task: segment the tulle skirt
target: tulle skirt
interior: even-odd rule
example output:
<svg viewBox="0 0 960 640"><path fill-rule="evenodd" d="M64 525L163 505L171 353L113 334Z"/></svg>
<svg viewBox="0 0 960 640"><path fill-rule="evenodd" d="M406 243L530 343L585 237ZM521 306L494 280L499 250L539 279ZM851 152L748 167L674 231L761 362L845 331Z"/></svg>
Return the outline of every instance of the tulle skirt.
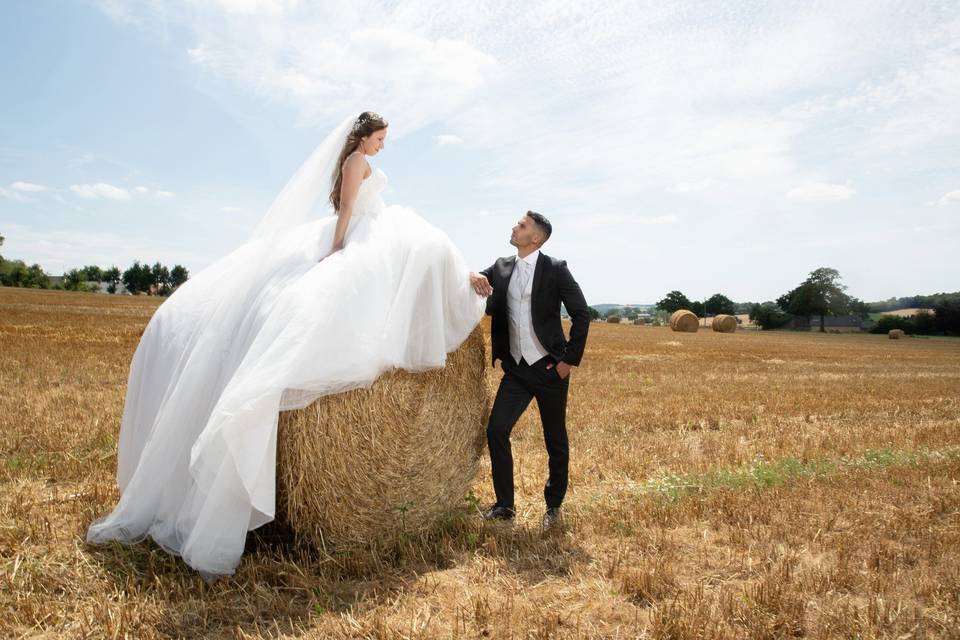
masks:
<svg viewBox="0 0 960 640"><path fill-rule="evenodd" d="M320 396L369 385L390 367L418 371L444 366L445 357L465 340L483 315L484 301L470 288L467 265L446 235L406 208L389 207L378 214L360 215L351 220L345 248L319 262L332 243L336 217L323 218L244 245L186 282L159 307L147 326L132 360L119 442L117 475L122 497L113 512L90 525L87 538L92 543L141 541L148 536L209 578L233 573L243 551L246 533L274 518L276 437L279 411L304 407Z"/></svg>

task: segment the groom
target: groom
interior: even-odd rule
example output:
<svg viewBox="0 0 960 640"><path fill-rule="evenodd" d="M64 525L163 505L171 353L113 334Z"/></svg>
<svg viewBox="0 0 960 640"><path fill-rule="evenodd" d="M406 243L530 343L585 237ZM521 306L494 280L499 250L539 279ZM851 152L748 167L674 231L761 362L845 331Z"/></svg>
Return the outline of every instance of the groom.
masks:
<svg viewBox="0 0 960 640"><path fill-rule="evenodd" d="M529 210L513 227L510 243L517 248L517 255L498 259L493 265L477 274L471 274L471 283L478 294L487 296L486 313L491 316L493 363L499 358L504 372L486 428L496 502L483 516L488 520L511 520L515 514L513 471L510 432L533 398L537 399L549 461L549 476L543 491L547 508L542 522L545 529L557 524L568 481L568 443L565 422L570 370L579 364L583 354L590 322L588 307L580 288L568 269L565 261L547 256L539 250L551 235L552 225L543 215ZM561 302L573 320L569 341L564 335L560 318Z"/></svg>

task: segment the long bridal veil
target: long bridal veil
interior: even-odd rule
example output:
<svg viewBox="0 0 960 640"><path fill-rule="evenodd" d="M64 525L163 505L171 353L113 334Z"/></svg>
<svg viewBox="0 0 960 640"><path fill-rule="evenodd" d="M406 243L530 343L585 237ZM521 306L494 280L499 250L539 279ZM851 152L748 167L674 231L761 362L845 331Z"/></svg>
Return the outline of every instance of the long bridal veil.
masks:
<svg viewBox="0 0 960 640"><path fill-rule="evenodd" d="M312 209L328 192L334 167L353 120L351 116L334 129L292 177L246 243L191 278L160 306L146 327L131 364L118 448L118 482L122 496L113 512L91 524L86 539L95 544L115 540L131 544L149 537L209 578L233 573L240 560L247 531L274 518L276 438L279 411L304 407L321 395L367 386L390 367L418 371L444 366L446 356L463 342L482 317L485 301L472 291L463 257L445 234L408 209L384 205L380 196L387 179L378 169L361 187L364 210L352 218L345 248L322 261L332 243L336 217L313 215Z"/></svg>
<svg viewBox="0 0 960 640"><path fill-rule="evenodd" d="M330 185L329 177L333 174L340 152L355 121L355 116L350 116L342 121L318 146L287 183L272 204L253 232L252 238L262 238L301 224L306 221L313 205L323 196L327 195Z"/></svg>

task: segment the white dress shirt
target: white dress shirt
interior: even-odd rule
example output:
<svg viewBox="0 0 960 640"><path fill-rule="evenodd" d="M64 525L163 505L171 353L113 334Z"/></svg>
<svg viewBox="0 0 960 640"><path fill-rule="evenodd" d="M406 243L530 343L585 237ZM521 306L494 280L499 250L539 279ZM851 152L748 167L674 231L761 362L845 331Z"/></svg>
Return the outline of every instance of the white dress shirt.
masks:
<svg viewBox="0 0 960 640"><path fill-rule="evenodd" d="M541 251L536 250L524 258L517 257L513 273L509 283L507 294L507 304L510 327L510 352L517 365L523 357L528 364L533 364L548 354L536 336L533 325L531 309L531 299L534 271Z"/></svg>

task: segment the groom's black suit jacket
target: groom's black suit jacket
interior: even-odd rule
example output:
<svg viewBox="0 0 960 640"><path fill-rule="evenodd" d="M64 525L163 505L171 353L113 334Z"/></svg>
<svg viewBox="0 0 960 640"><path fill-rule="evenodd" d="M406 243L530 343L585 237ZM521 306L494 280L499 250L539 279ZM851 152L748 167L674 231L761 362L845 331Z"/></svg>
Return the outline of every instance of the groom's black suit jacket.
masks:
<svg viewBox="0 0 960 640"><path fill-rule="evenodd" d="M589 309L579 286L568 269L565 261L547 256L540 252L534 271L531 296L531 312L534 331L539 342L555 360L565 362L573 366L579 365L583 354L590 323ZM507 307L508 301L507 290L517 259L516 255L498 259L494 264L480 272L488 279L494 290L487 300L486 313L491 316L492 352L492 363L510 358L510 329ZM560 310L561 301L573 321L568 341L561 326Z"/></svg>

